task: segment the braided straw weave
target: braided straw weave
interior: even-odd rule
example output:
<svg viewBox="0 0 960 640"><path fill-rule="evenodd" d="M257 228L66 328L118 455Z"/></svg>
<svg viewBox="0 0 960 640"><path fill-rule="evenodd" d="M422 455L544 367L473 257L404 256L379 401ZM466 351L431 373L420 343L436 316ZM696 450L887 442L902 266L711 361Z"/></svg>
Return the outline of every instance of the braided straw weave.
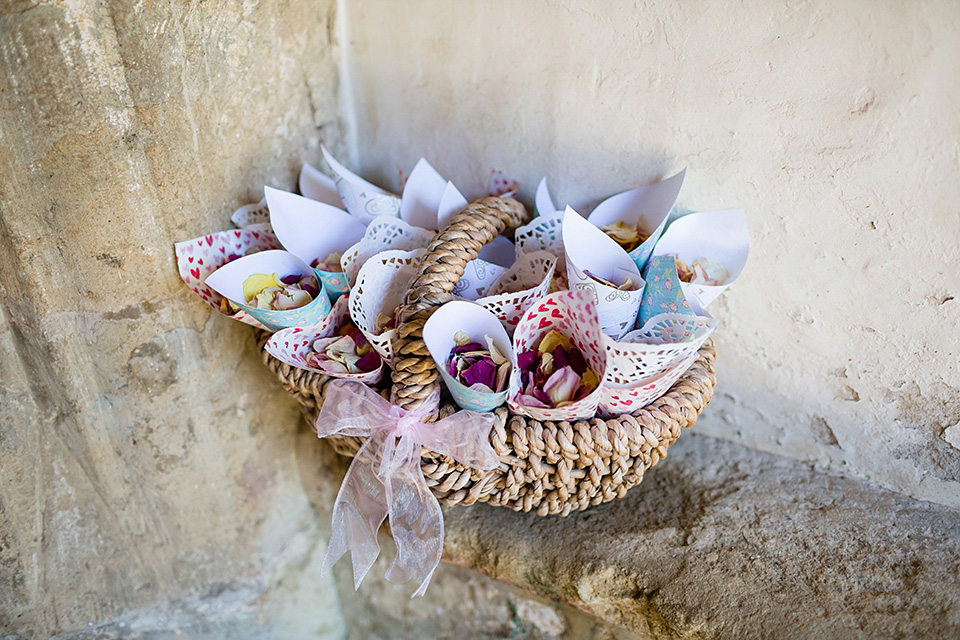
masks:
<svg viewBox="0 0 960 640"><path fill-rule="evenodd" d="M681 429L692 425L711 398L716 381L714 344L708 339L694 364L663 396L638 411L605 420L597 418L572 422L542 422L511 413L506 405L496 409L490 441L501 460L499 468L483 472L463 467L452 459L424 449L421 467L428 485L442 503L468 505L479 501L520 511L536 510L539 515L568 513L624 496L627 490L641 481L645 470L656 465L679 436ZM398 336L393 345L392 397L395 403L407 409L415 409L440 388L437 369L422 340L422 326L437 307L452 299L452 292L468 261L475 259L481 248L504 230L519 226L527 215L522 205L512 198L485 198L470 205L432 240L398 314ZM263 360L298 401L306 418L313 424L323 401L325 385L332 378L289 366L263 351ZM354 456L363 442L360 438L333 436L326 438L340 455ZM458 408L443 394L439 417L453 414ZM261 350L269 335L260 336ZM387 398L390 388L380 391Z"/></svg>

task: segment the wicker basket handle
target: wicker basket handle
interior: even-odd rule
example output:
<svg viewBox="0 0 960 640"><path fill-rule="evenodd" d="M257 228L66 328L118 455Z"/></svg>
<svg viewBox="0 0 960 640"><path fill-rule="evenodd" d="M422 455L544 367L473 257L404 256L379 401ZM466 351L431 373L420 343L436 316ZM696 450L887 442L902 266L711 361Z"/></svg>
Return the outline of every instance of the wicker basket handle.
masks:
<svg viewBox="0 0 960 640"><path fill-rule="evenodd" d="M439 374L422 339L423 325L437 308L452 299L452 291L464 272L467 263L476 258L481 249L507 228L515 228L524 223L528 215L522 204L513 198L488 197L470 204L433 238L398 313L398 335L393 344L393 402L409 411L418 408L439 386Z"/></svg>

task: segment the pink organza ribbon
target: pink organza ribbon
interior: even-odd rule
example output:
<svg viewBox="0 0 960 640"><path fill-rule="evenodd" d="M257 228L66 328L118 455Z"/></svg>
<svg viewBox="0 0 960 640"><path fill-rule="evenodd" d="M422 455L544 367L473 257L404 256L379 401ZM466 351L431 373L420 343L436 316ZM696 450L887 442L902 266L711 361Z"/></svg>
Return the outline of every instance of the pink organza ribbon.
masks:
<svg viewBox="0 0 960 640"><path fill-rule="evenodd" d="M436 412L439 398L434 398L418 410L409 412L390 403L364 384L353 380L334 380L327 385L324 401L316 422L318 435L369 436L354 458L343 481L333 509L332 534L321 571L324 575L349 549L357 589L379 555L377 531L388 516L397 551L396 556L385 575L390 582L420 581L414 596L423 595L441 558L444 535L443 518L439 503L428 487L420 468L422 446L450 457L463 465L482 470L495 469L500 462L488 439L494 420L492 413L462 411L432 423L423 423L422 418Z"/></svg>

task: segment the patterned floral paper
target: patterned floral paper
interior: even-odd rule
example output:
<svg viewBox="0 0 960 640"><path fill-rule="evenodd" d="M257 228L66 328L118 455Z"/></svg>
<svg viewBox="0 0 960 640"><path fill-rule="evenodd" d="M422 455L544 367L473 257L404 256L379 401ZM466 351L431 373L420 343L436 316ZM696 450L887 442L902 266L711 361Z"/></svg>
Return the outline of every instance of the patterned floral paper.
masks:
<svg viewBox="0 0 960 640"><path fill-rule="evenodd" d="M520 405L517 401L520 393L520 379L517 358L519 354L536 347L542 337L552 330L556 330L569 339L582 353L590 368L601 382L606 375L606 352L596 313L596 309L590 296L581 292L563 290L549 295L537 301L524 315L516 329L513 340L513 368L508 396L508 404L514 412L539 420L557 421L583 419L593 417L597 410L602 394L601 386L581 400L560 408L545 409Z"/></svg>
<svg viewBox="0 0 960 640"><path fill-rule="evenodd" d="M383 363L374 371L359 373L343 373L333 372L307 365L307 358L312 352L312 345L317 339L335 336L340 328L350 320L348 298L344 296L337 300L330 313L317 325L284 329L277 332L265 344L265 350L278 359L292 366L336 378L353 379L372 385L380 381L384 368Z"/></svg>
<svg viewBox="0 0 960 640"><path fill-rule="evenodd" d="M697 316L696 312L692 308L683 291L677 272L676 259L671 256L654 256L649 261L644 275L645 279L645 285L637 320L638 325L642 326L656 315L667 313L689 316Z"/></svg>
<svg viewBox="0 0 960 640"><path fill-rule="evenodd" d="M280 243L267 225L252 225L246 229L223 231L175 244L175 253L181 278L211 308L220 311L220 304L224 297L205 283L207 277L229 261L232 256L244 256L249 252L253 252L280 248ZM234 319L259 328L265 328L263 324L241 309L235 314L224 314Z"/></svg>

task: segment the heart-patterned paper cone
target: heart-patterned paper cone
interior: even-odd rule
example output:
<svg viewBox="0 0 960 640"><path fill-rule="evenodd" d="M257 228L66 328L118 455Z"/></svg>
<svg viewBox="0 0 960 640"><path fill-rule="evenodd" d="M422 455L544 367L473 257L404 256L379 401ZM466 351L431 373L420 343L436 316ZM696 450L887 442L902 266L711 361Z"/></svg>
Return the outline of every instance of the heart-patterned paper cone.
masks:
<svg viewBox="0 0 960 640"><path fill-rule="evenodd" d="M553 254L545 251L523 254L490 288L485 296L475 301L495 315L507 330L512 332L519 322L523 313L532 304L549 293L557 260Z"/></svg>
<svg viewBox="0 0 960 640"><path fill-rule="evenodd" d="M295 309L283 310L260 309L247 305L243 290L243 283L249 275L277 273L281 278L290 275L315 275L311 267L289 252L280 250L270 250L252 254L228 263L208 276L205 281L208 286L233 302L264 325L270 331L296 326L303 327L320 323L332 309L331 302L324 289L322 281L318 281L319 295L308 304Z"/></svg>
<svg viewBox="0 0 960 640"><path fill-rule="evenodd" d="M683 357L662 371L647 378L641 380L631 387L619 388L603 385L602 390L602 395L599 407L599 412L602 417L610 417L627 413L632 413L644 407L664 394L689 368L696 360L698 356L694 354Z"/></svg>
<svg viewBox="0 0 960 640"><path fill-rule="evenodd" d="M703 308L717 298L743 271L749 252L749 238L744 213L740 208L720 211L704 212L687 214L671 222L652 252L654 256L674 255L689 266L701 258L705 258L727 270L727 277L715 285L682 282L681 286L689 301L695 297Z"/></svg>
<svg viewBox="0 0 960 640"><path fill-rule="evenodd" d="M336 378L354 379L372 386L380 381L384 368L382 360L379 367L374 371L358 373L348 373L334 372L306 364L308 357L313 351L312 346L316 340L336 336L340 328L350 320L348 297L342 296L337 301L328 315L319 324L306 327L297 327L280 330L272 335L265 345L265 350L281 361L292 366Z"/></svg>
<svg viewBox="0 0 960 640"><path fill-rule="evenodd" d="M464 301L452 301L443 305L434 312L423 326L423 340L448 390L458 405L463 409L479 411L490 411L501 405L506 400L507 388L498 393L489 393L473 389L459 382L448 371L447 360L456 344L455 339L456 332L463 332L474 342L486 346L485 336L489 336L497 348L508 360L513 361L512 345L509 337L497 318L487 310L473 303Z"/></svg>
<svg viewBox="0 0 960 640"><path fill-rule="evenodd" d="M636 411L661 395L682 375L696 358L700 348L720 324L694 302L690 304L693 315L670 313L653 316L640 329L630 332L617 342L605 336L607 353L607 370L602 385L604 391L600 409L606 416Z"/></svg>
<svg viewBox="0 0 960 640"><path fill-rule="evenodd" d="M419 249L412 251L401 251L393 250L381 252L367 260L359 270L356 285L351 289L349 305L351 318L374 348L386 362L392 363L392 342L397 333L396 328L383 330L377 326L377 318L381 316L394 317L415 275L420 262L425 254L425 250Z"/></svg>
<svg viewBox="0 0 960 640"><path fill-rule="evenodd" d="M571 290L580 290L589 293L593 298L602 331L616 339L628 332L634 327L643 292L643 279L633 260L615 241L568 207L563 218L562 235L566 257L568 283ZM619 284L631 279L630 289L623 290L601 283L591 275Z"/></svg>
<svg viewBox="0 0 960 640"><path fill-rule="evenodd" d="M249 253L280 248L280 244L268 225L255 225L244 229L223 231L174 244L179 273L184 282L210 307L221 312L221 301L225 298L205 283L207 277L222 266ZM234 313L226 313L229 317L259 328L265 328L262 323L242 309Z"/></svg>
<svg viewBox="0 0 960 640"><path fill-rule="evenodd" d="M515 331L513 341L513 368L508 396L508 404L514 412L542 421L556 421L585 419L595 416L601 397L602 391L600 386L582 399L559 408L540 408L519 404L522 384L517 357L526 351L537 348L540 342L551 330L555 330L570 340L572 346L580 350L590 370L602 381L606 373L606 351L594 304L589 295L582 292L565 290L551 294L539 300L526 311Z"/></svg>
<svg viewBox="0 0 960 640"><path fill-rule="evenodd" d="M265 186L266 198L270 213L270 224L285 249L309 265L318 260L322 260L332 253L343 253L361 240L365 232L365 225L358 219L339 208L294 194ZM321 279L328 294L334 300L349 290L347 275L341 271L333 271L314 268L317 277Z"/></svg>

